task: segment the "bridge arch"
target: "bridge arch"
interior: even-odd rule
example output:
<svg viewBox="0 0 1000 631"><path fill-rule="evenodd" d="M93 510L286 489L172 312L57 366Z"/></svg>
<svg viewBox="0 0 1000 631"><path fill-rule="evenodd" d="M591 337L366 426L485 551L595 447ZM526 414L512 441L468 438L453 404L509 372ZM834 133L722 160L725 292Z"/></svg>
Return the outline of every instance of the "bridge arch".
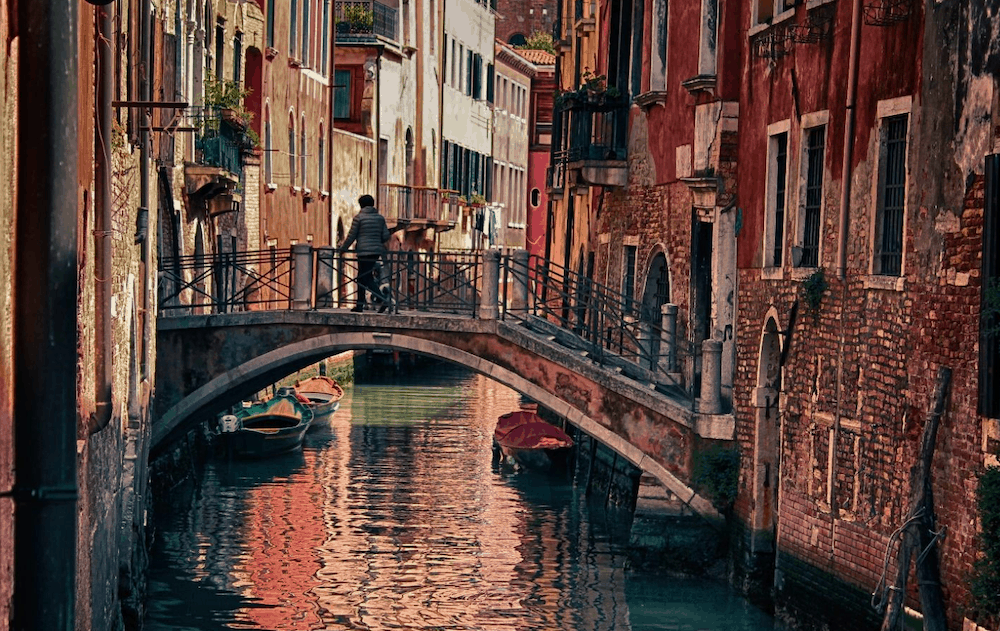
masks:
<svg viewBox="0 0 1000 631"><path fill-rule="evenodd" d="M276 376L287 374L345 350L385 349L416 353L452 362L489 377L531 398L598 440L659 482L712 523L721 523L721 517L708 500L698 494L682 480L635 445L563 399L530 381L516 372L463 350L435 341L399 333L389 334L377 331L345 331L327 333L292 343L260 355L220 374L192 392L167 410L154 425L152 442L154 450L162 446L175 430L221 406L232 403L272 382Z"/></svg>

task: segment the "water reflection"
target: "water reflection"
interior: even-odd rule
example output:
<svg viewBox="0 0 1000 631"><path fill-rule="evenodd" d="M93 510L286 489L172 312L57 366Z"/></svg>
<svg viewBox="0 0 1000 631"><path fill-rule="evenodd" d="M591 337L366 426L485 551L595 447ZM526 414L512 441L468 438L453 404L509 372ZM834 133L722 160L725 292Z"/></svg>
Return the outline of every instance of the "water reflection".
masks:
<svg viewBox="0 0 1000 631"><path fill-rule="evenodd" d="M485 378L442 368L403 383L349 387L337 414L308 435L302 452L262 462L213 462L197 484L176 494L157 516L157 543L153 552L147 630L198 629L480 629L484 630L765 629L771 625L753 610L718 586L626 574L624 555L605 529L588 517L586 503L567 480L503 474L491 468L491 434L497 416L517 408L518 394Z"/></svg>

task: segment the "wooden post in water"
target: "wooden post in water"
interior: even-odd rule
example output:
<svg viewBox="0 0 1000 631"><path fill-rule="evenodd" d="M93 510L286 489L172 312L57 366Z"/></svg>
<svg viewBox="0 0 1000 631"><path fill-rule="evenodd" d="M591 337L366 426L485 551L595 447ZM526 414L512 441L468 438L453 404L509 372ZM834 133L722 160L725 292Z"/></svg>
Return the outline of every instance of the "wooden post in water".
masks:
<svg viewBox="0 0 1000 631"><path fill-rule="evenodd" d="M906 514L900 540L896 580L890 592L881 629L885 631L895 631L900 630L911 558L915 550L917 554L916 574L918 582L925 631L947 631L940 576L939 560L936 547L936 532L931 477L931 467L937 432L943 413L952 374L950 367L941 367L938 372L933 407L923 429L920 456L911 471L910 509Z"/></svg>

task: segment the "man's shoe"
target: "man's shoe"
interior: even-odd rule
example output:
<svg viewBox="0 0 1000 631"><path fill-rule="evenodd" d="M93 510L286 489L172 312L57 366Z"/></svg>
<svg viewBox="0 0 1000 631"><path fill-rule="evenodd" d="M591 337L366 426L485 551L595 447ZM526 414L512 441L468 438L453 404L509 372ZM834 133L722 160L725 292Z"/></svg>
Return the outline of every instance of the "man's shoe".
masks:
<svg viewBox="0 0 1000 631"><path fill-rule="evenodd" d="M360 312L364 311L364 305L358 305L356 306L349 311L353 312Z"/></svg>
<svg viewBox="0 0 1000 631"><path fill-rule="evenodd" d="M378 313L383 313L388 309L388 305L387 303L383 303L378 309Z"/></svg>

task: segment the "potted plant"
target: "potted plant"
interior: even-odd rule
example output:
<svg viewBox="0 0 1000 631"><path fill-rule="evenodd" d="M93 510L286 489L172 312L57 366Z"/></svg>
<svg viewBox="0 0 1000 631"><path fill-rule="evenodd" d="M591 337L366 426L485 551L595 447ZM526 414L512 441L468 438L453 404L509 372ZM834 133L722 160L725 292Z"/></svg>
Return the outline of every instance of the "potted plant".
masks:
<svg viewBox="0 0 1000 631"><path fill-rule="evenodd" d="M210 76L205 85L204 106L219 111L222 118L228 122L244 128L248 127L253 115L244 108L244 100L250 94L250 90L244 88L239 82L223 79L219 79Z"/></svg>
<svg viewBox="0 0 1000 631"><path fill-rule="evenodd" d="M356 33L371 33L374 21L374 15L370 6L362 3L347 4L343 11L344 20L350 25L351 32Z"/></svg>

